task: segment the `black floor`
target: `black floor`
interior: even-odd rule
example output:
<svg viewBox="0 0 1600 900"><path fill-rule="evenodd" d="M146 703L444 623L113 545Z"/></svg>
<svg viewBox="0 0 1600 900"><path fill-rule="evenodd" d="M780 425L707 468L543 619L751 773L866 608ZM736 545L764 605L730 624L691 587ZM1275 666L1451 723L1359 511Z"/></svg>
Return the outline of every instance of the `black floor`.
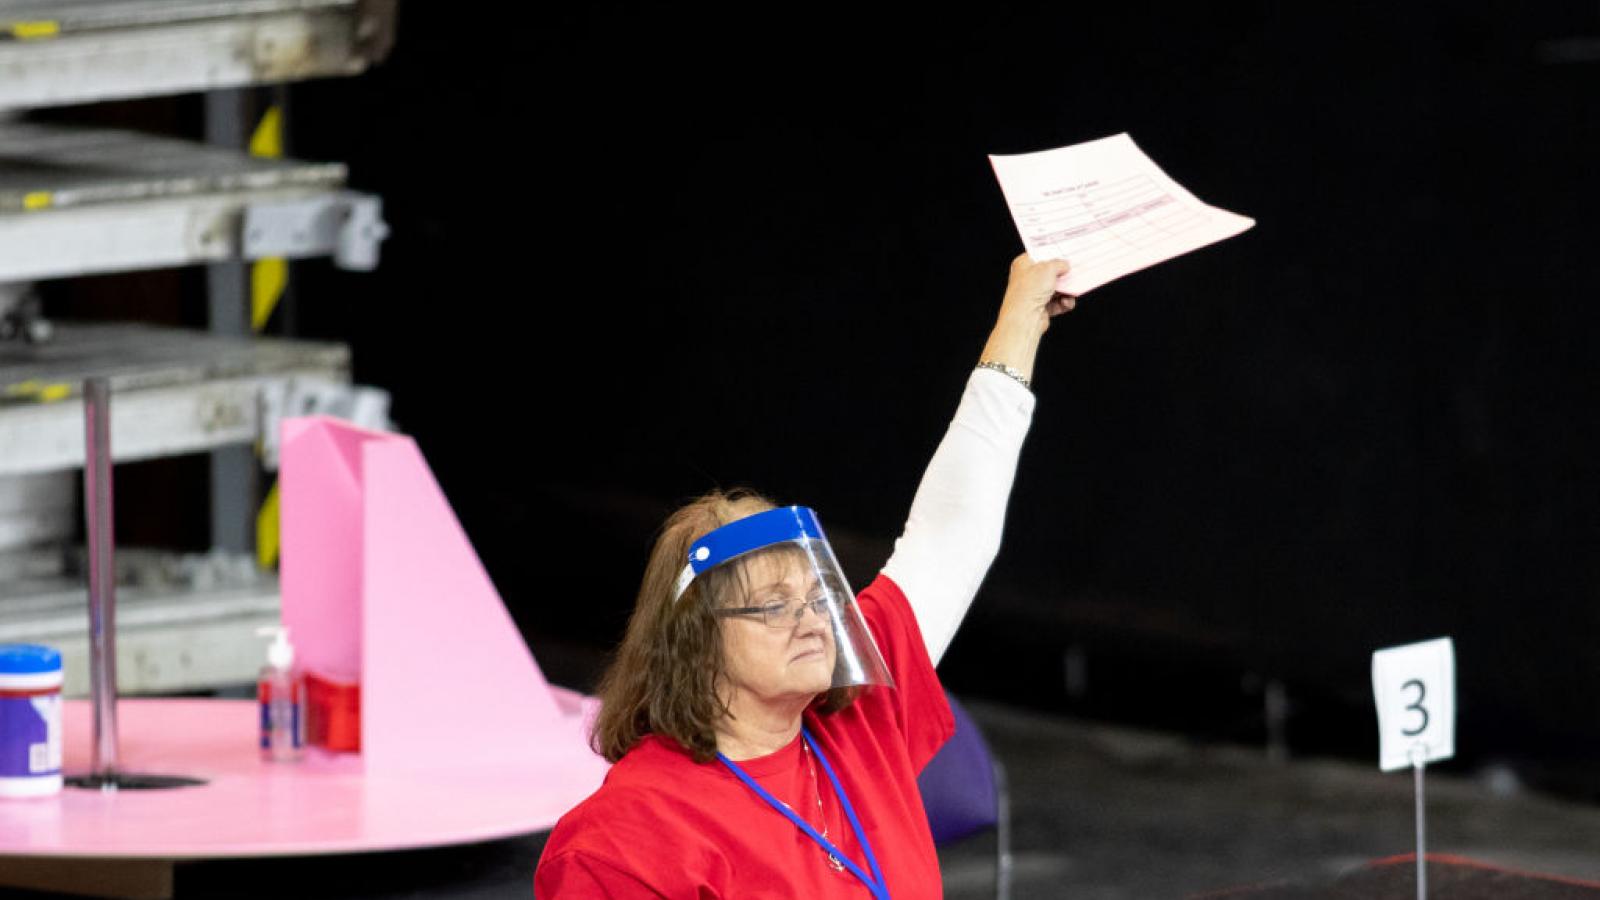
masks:
<svg viewBox="0 0 1600 900"><path fill-rule="evenodd" d="M1258 885L1275 885L1281 896L1318 897L1324 886L1351 883L1368 861L1414 850L1412 778L1345 761L1298 759L1273 765L1260 748L1197 742L1178 735L1139 731L977 702L967 704L1008 770L1012 788L1014 897L1141 898L1181 897ZM419 852L184 865L177 872L178 898L353 898L357 900L527 898L543 835L463 847ZM1449 853L1522 870L1600 881L1600 808L1551 799L1520 790L1506 777L1467 778L1445 766L1429 774L1429 853ZM995 839L981 835L941 850L947 897L993 897ZM0 890L2 898L41 900L61 895ZM1450 897L1443 882L1437 897Z"/></svg>

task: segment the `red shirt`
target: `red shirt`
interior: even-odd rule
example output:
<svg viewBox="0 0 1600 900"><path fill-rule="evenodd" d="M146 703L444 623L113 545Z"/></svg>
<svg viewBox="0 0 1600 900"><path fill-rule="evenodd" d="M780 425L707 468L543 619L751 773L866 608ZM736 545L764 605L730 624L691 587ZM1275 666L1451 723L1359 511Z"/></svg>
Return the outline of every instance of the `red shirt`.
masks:
<svg viewBox="0 0 1600 900"><path fill-rule="evenodd" d="M535 878L535 897L683 898L864 898L871 893L849 870L834 872L823 849L740 781L719 760L697 765L674 740L651 734L612 767L600 789L560 820L545 847ZM954 731L953 719L909 604L898 586L881 574L857 599L897 687L868 687L848 709L823 716L807 711L804 724L830 762L854 808L895 900L942 897L940 870L915 777ZM818 793L830 841L870 875L864 854L820 765L815 767L816 784L799 738L776 753L738 763L745 772L816 827Z"/></svg>

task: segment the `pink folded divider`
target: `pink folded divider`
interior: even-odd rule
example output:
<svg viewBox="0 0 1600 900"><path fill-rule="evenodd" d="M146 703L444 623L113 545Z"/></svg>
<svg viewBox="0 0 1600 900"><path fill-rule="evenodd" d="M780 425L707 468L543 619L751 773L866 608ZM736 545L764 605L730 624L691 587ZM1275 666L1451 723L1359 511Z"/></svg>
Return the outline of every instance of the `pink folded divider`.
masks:
<svg viewBox="0 0 1600 900"><path fill-rule="evenodd" d="M338 675L359 674L361 686L361 765L366 772L402 771L574 757L583 770L593 769L593 755L586 745L586 720L593 712L593 702L562 704L542 674L414 441L406 436L369 431L323 416L285 421L280 479L282 616L305 669Z"/></svg>

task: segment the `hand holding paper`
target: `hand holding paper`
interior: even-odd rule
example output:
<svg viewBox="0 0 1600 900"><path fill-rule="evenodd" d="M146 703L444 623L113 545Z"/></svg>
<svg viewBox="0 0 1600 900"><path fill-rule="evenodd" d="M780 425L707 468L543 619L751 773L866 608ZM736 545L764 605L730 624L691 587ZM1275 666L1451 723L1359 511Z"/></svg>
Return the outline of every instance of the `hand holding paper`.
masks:
<svg viewBox="0 0 1600 900"><path fill-rule="evenodd" d="M1117 278L1237 234L1255 225L1254 220L1205 204L1159 169L1124 133L1086 143L1028 154L989 157L1028 253L1035 259L1067 259L1073 268L1057 282L1058 291L1078 296Z"/></svg>

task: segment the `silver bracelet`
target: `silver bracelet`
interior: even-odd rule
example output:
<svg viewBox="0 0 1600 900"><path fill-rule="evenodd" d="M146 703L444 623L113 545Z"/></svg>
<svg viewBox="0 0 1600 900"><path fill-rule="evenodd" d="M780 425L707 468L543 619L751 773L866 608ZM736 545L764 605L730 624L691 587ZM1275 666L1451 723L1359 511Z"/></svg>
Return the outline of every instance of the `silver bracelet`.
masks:
<svg viewBox="0 0 1600 900"><path fill-rule="evenodd" d="M1031 381L1020 371L1008 365L998 362L985 360L978 363L977 368L997 371L1015 380L1031 391Z"/></svg>

